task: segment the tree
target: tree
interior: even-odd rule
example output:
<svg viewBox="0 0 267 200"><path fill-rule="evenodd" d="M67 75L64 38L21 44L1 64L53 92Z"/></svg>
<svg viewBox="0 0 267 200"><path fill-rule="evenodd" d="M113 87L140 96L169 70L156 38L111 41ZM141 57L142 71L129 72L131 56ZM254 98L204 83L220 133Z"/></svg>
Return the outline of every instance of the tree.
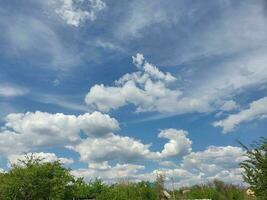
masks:
<svg viewBox="0 0 267 200"><path fill-rule="evenodd" d="M156 182L157 198L160 200L164 198L164 193L163 195L164 188L165 176L162 174L157 174Z"/></svg>
<svg viewBox="0 0 267 200"><path fill-rule="evenodd" d="M12 166L10 170L6 173L1 176L0 189L0 199L13 200L42 200L49 199L53 200L64 199L69 199L68 195L72 196L70 189L74 180L73 176L70 174L69 170L64 168L61 163L57 161L49 163L44 163L41 159L30 156L26 156L26 159L22 161L22 160L17 164Z"/></svg>
<svg viewBox="0 0 267 200"><path fill-rule="evenodd" d="M258 142L254 142L251 146L251 148L246 147L246 146L241 143L240 144L246 149L246 153L247 159L240 164L241 168L244 170L243 174L243 178L245 182L249 184L251 188L255 193L255 195L259 198L257 199L262 199L266 200L267 198L267 139L265 138L261 138Z"/></svg>

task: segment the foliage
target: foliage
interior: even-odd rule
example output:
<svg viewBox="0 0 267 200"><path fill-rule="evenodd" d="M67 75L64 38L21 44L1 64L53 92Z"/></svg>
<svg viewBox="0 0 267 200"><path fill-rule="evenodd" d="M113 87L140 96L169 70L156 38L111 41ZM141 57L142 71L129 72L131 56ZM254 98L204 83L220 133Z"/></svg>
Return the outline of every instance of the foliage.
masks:
<svg viewBox="0 0 267 200"><path fill-rule="evenodd" d="M0 197L7 200L12 199L28 200L55 199L62 199L66 198L67 190L68 192L69 184L73 181L73 177L70 174L68 170L61 166L59 162L44 163L40 162L41 160L31 157L27 157L26 161L22 161L17 165L12 166L9 172L2 175L0 183Z"/></svg>
<svg viewBox="0 0 267 200"><path fill-rule="evenodd" d="M208 184L202 185L196 185L189 188L184 188L179 190L175 192L175 195L177 199L202 199L225 200L250 200L254 199L246 195L245 190L244 188L225 183L221 181L217 180L214 180L214 181Z"/></svg>
<svg viewBox="0 0 267 200"><path fill-rule="evenodd" d="M244 181L249 184L251 188L255 193L255 194L259 200L260 199L266 200L267 198L267 138L263 138L257 142L255 142L251 145L251 149L242 144L241 144L246 150L246 155L248 159L247 159L240 164L241 168L244 170L243 177Z"/></svg>
<svg viewBox="0 0 267 200"><path fill-rule="evenodd" d="M112 185L104 191L99 195L98 195L96 199L99 200L104 200L108 199L113 200L146 200L144 199L151 200L156 200L156 191L154 187L154 186L147 182L132 183L128 182L123 182L125 183L121 183Z"/></svg>
<svg viewBox="0 0 267 200"><path fill-rule="evenodd" d="M99 178L87 183L81 178L75 178L71 175L69 170L63 167L60 162L42 162L42 160L31 157L27 157L25 161L20 161L19 164L12 166L8 172L1 174L0 172L0 199L11 200L69 200L83 198L93 198L99 200L155 200L162 199L164 187L164 176L159 175L154 183L146 182L131 182L128 180L110 185L103 183ZM252 200L246 194L244 188L228 184L218 180L217 180L205 185L196 185L191 187L173 191L169 191L169 193L175 196L175 199L202 199L200 198L218 200Z"/></svg>
<svg viewBox="0 0 267 200"><path fill-rule="evenodd" d="M163 174L157 174L156 183L157 198L159 199L163 199L164 197L163 192L164 190L164 186L165 178Z"/></svg>

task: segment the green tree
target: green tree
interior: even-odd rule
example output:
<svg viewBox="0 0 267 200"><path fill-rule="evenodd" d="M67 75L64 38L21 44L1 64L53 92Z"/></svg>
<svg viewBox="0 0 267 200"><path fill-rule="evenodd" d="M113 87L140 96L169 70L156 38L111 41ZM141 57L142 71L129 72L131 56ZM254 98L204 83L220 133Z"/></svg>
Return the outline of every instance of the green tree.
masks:
<svg viewBox="0 0 267 200"><path fill-rule="evenodd" d="M56 200L69 199L72 195L70 189L74 180L73 176L70 175L69 170L64 168L59 161L48 163L41 162L41 160L32 156L27 156L25 160L19 162L19 164L12 166L8 172L1 175L0 190L0 199L13 200L48 200L46 199Z"/></svg>
<svg viewBox="0 0 267 200"><path fill-rule="evenodd" d="M164 188L165 176L162 174L158 174L156 180L156 184L157 198L160 200L164 198L164 193L163 195Z"/></svg>
<svg viewBox="0 0 267 200"><path fill-rule="evenodd" d="M255 193L258 199L261 199L266 200L267 198L267 140L266 138L262 138L258 141L253 143L250 148L249 148L241 143L240 144L246 149L246 153L247 159L240 164L241 168L244 170L243 174L243 178L245 182L249 184L251 188Z"/></svg>

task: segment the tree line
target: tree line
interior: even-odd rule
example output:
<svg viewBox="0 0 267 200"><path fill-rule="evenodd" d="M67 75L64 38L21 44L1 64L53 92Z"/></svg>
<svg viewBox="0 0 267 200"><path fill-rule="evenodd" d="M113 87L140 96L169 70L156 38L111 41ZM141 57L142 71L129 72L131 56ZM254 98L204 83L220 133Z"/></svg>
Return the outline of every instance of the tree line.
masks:
<svg viewBox="0 0 267 200"><path fill-rule="evenodd" d="M59 161L51 162L44 162L40 159L32 156L26 156L26 159L21 160L11 167L8 172L0 173L0 200L70 200L84 198L102 200L159 200L164 198L164 192L169 192L169 199L198 199L203 198L217 200L267 200L267 140L262 137L259 141L255 142L249 147L240 144L245 148L247 159L239 164L243 171L243 179L253 193L249 196L246 192L247 188L224 183L224 182L215 179L213 182L201 185L197 185L190 187L177 189L170 191L164 188L164 175L159 175L154 183L142 181L143 182L134 183L126 180L121 182L109 185L104 183L100 179L96 179L88 183L81 178L76 178L70 173L70 169L65 168Z"/></svg>

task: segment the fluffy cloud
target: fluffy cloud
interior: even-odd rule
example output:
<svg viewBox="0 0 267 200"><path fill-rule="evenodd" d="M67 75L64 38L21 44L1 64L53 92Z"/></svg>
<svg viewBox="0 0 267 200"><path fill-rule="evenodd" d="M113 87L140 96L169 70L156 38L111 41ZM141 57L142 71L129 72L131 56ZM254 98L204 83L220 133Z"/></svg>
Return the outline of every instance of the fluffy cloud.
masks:
<svg viewBox="0 0 267 200"><path fill-rule="evenodd" d="M171 186L173 180L176 187L184 187L189 185L200 184L210 181L216 178L227 182L233 184L240 184L242 181L242 177L241 170L239 167L239 163L245 159L244 152L241 148L237 147L230 146L218 147L214 146L210 146L204 151L193 152L183 157L180 165L172 165L173 169L164 169L156 170L148 174L139 175L145 180L149 180L154 179L159 172L165 175L167 179L167 186Z"/></svg>
<svg viewBox="0 0 267 200"><path fill-rule="evenodd" d="M195 77L194 84L189 86L179 85L175 77L169 73L160 71L157 67L145 60L142 54L138 54L133 57L133 62L139 71L126 74L119 79L115 81L113 86L106 86L102 84L98 84L91 87L85 98L85 102L89 106L105 112L128 105L134 105L137 112L151 112L155 111L164 114L179 114L195 112L208 112L216 110L228 111L238 109L239 105L234 101L229 99L243 91L256 86L261 86L267 83L266 64L265 50L261 49L251 54L246 54L229 60L210 70L207 77L203 71L204 76L199 77Z"/></svg>
<svg viewBox="0 0 267 200"><path fill-rule="evenodd" d="M112 161L113 160L126 163L139 160L157 160L165 158L171 156L182 156L189 153L191 150L191 140L187 138L187 132L182 130L171 129L162 130L159 134L159 138L166 138L170 140L164 145L163 151L159 152L154 152L149 149L151 145L149 144L144 144L140 141L129 137L112 134L106 135L106 137L96 138L88 138L84 140L80 143L74 146L69 146L69 148L79 153L80 155L81 161L88 162L96 162L100 163L108 160Z"/></svg>
<svg viewBox="0 0 267 200"><path fill-rule="evenodd" d="M196 184L201 184L217 178L232 184L240 184L242 181L242 173L239 167L239 163L245 159L244 152L240 147L226 146L222 147L210 146L205 151L192 152L189 154L184 156L180 164L176 164L170 161L165 161L158 163L169 168L156 169L150 172L143 173L144 166L128 164L118 164L112 167L107 162L93 163L89 164L88 168L75 170L72 173L77 176L82 176L89 180L95 177L99 177L108 182L113 182L118 181L118 177L124 179L135 181L154 181L158 174L163 174L166 178L166 186L171 187L173 182L175 187L183 187Z"/></svg>
<svg viewBox="0 0 267 200"><path fill-rule="evenodd" d="M245 158L244 155L245 152L242 149L242 148L230 146L220 147L215 146L211 146L206 149L206 150L198 152L193 152L188 155L184 156L181 166L186 169L193 172L196 171L204 173L205 172L209 173L209 175L213 175L217 173L223 169L228 169L237 168L239 163Z"/></svg>
<svg viewBox="0 0 267 200"><path fill-rule="evenodd" d="M74 162L73 159L69 158L57 157L56 154L52 153L48 153L40 152L38 153L31 153L16 155L12 155L8 156L8 165L10 166L20 164L19 161L23 161L24 160L28 157L32 157L37 159L41 159L41 162L50 162L59 161L63 164L72 164Z"/></svg>
<svg viewBox="0 0 267 200"><path fill-rule="evenodd" d="M218 121L214 122L213 126L214 125L216 127L222 127L223 129L223 133L227 133L233 131L235 127L239 125L240 123L245 122L251 121L260 118L265 117L267 114L267 97L265 97L258 100L252 102L249 106L249 108L242 110L238 113L230 115L225 119Z"/></svg>
<svg viewBox="0 0 267 200"><path fill-rule="evenodd" d="M169 139L169 142L164 145L164 148L161 153L163 157L171 156L182 155L188 154L191 150L192 141L188 138L187 139L188 132L183 130L169 129L165 129L167 130L163 130L159 133L159 137L161 138L165 138Z"/></svg>
<svg viewBox="0 0 267 200"><path fill-rule="evenodd" d="M3 130L0 135L2 145L0 147L0 152L5 155L8 154L21 153L29 150L35 147L48 146L63 146L81 141L80 133L83 132L86 137L103 137L108 134L119 129L119 123L113 118L107 115L99 113L100 112L87 113L78 116L72 115L65 115L61 113L52 114L38 111L34 113L30 112L9 114L6 118L6 122L2 129ZM16 146L16 149L11 147Z"/></svg>
<svg viewBox="0 0 267 200"><path fill-rule="evenodd" d="M117 164L114 166L110 166L105 162L100 166L90 166L86 169L79 169L71 171L71 173L77 177L81 177L85 178L85 180L89 181L95 178L100 178L107 182L112 182L117 181L121 179L130 179L134 180L138 176L137 173L139 170L143 170L145 168L143 165L127 164Z"/></svg>
<svg viewBox="0 0 267 200"><path fill-rule="evenodd" d="M101 0L82 0L78 1L74 0L50 0L51 3L57 5L57 7L55 11L58 15L60 17L68 24L77 27L82 23L87 20L93 21L96 19L96 15L99 11L103 10L106 6L106 3ZM80 9L83 7L88 7L91 8L87 10L85 9Z"/></svg>
<svg viewBox="0 0 267 200"><path fill-rule="evenodd" d="M78 152L82 161L88 162L92 161L93 162L102 162L108 160L114 160L122 162L126 162L143 159L156 159L160 158L160 153L154 153L149 150L150 145L146 145L137 140L129 137L122 136L111 134L104 138L88 138L76 146L70 148Z"/></svg>
<svg viewBox="0 0 267 200"><path fill-rule="evenodd" d="M176 112L181 113L197 111L202 112L210 110L210 109L205 97L199 98L183 97L181 91L177 88L172 89L176 78L169 73L165 73L161 71L155 66L147 62L144 58L142 54L138 54L133 58L133 62L138 69L137 72L126 74L116 81L115 82L115 86L105 86L102 84L93 86L85 97L85 101L87 105L105 112L109 111L111 109L116 109L131 103L137 107L136 112L142 112L150 111L167 112L171 113Z"/></svg>
<svg viewBox="0 0 267 200"><path fill-rule="evenodd" d="M27 145L26 144L25 139L26 141L26 137L20 134L15 133L10 131L3 131L1 132L0 133L0 152L1 156L5 156L6 157L7 155L20 153L25 152L29 150L29 146ZM15 147L17 148L14 148Z"/></svg>

